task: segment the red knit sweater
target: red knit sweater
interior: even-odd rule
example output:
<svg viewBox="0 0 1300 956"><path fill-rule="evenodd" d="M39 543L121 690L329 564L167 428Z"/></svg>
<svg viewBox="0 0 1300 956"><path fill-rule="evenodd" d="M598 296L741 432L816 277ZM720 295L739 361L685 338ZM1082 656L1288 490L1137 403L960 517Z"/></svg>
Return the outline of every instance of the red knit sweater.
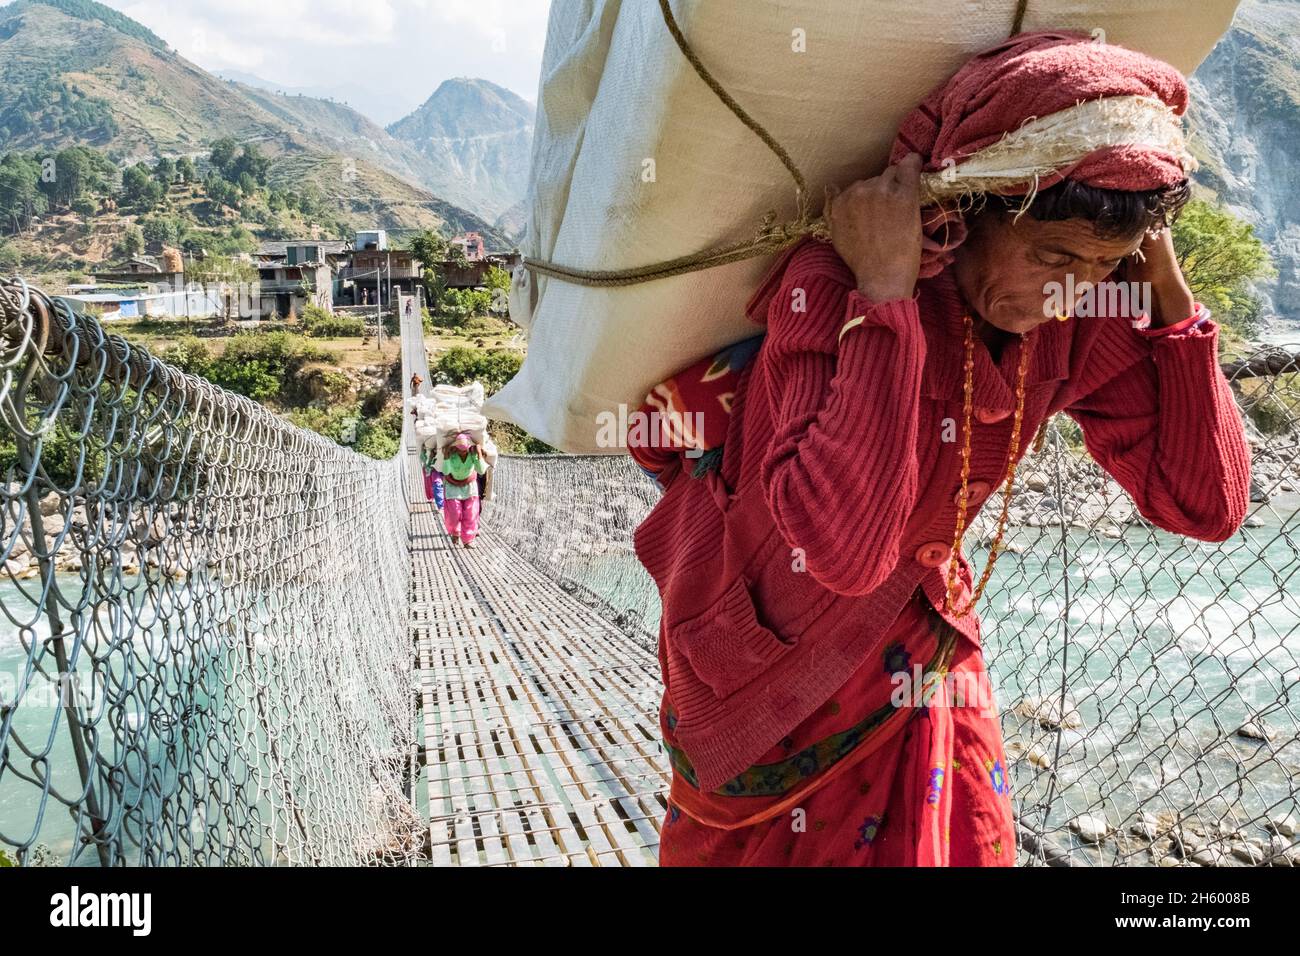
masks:
<svg viewBox="0 0 1300 956"><path fill-rule="evenodd" d="M768 323L768 336L738 388L721 471L696 480L675 467L661 477L666 494L635 534L637 553L659 586L663 607L659 652L664 681L677 715L675 734L696 769L700 787L712 791L747 767L824 702L874 650L918 585L941 608L960 483L963 362L963 305L948 274L921 283L916 298L872 305L857 292L851 271L828 244L808 241L754 300L771 303L764 317L751 303L751 318ZM1173 533L1221 541L1236 532L1248 507L1249 454L1235 402L1217 363L1217 330L1211 322L1196 330L1154 338L1113 317L1047 323L1031 334L1022 445L1028 444L1042 420L1063 409L1081 424L1089 453L1131 494L1144 517ZM992 492L1006 463L1020 345L1017 341L996 364L982 344L976 347L971 483ZM963 557L959 562L965 599L972 581ZM866 320L839 338L844 323L860 315ZM973 614L962 628L975 637Z"/></svg>

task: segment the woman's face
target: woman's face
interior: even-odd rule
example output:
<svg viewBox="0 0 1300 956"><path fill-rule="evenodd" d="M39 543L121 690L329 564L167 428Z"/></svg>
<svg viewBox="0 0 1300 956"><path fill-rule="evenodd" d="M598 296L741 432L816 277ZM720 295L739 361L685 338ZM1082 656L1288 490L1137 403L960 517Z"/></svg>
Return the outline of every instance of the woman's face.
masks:
<svg viewBox="0 0 1300 956"><path fill-rule="evenodd" d="M990 325L1010 333L1023 334L1054 317L1045 313L1045 302L1073 290L1076 304L1090 285L1103 281L1142 244L1142 234L1132 239L1100 239L1087 220L1037 221L1027 214L1016 220L1012 214L990 211L973 216L967 239L956 251L954 265L957 283L970 308Z"/></svg>

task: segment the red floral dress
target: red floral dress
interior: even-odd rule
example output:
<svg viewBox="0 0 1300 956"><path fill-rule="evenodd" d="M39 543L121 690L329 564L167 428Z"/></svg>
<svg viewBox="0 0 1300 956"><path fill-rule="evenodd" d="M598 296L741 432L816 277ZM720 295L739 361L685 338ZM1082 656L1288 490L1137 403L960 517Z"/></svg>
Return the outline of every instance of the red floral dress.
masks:
<svg viewBox="0 0 1300 956"><path fill-rule="evenodd" d="M957 631L918 592L902 613L877 658L867 660L830 700L747 770L712 794L697 791L689 761L672 734L676 718L666 692L660 716L661 731L674 767L674 788L660 832L661 866L1013 866L1016 848L1007 765L998 718L980 647Z"/></svg>

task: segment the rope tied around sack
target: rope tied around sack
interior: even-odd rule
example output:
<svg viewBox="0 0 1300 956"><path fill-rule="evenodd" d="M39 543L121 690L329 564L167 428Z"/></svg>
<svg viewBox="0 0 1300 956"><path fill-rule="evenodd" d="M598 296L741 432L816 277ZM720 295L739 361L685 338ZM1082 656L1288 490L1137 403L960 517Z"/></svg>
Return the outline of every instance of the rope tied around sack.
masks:
<svg viewBox="0 0 1300 956"><path fill-rule="evenodd" d="M1017 8L1015 12L1010 36L1014 37L1018 35L1022 32L1024 19L1027 11L1028 0L1018 0Z"/></svg>

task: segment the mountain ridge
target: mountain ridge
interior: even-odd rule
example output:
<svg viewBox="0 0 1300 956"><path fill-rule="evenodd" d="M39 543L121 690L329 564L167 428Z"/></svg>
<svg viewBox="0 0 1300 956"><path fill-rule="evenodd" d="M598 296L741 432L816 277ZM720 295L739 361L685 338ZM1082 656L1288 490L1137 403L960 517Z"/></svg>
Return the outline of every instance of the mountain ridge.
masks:
<svg viewBox="0 0 1300 956"><path fill-rule="evenodd" d="M214 140L227 136L260 146L277 166L293 159L297 169L359 222L374 214L385 220L389 228L440 228L449 233L467 228L484 233L493 246L508 247L509 241L486 218L427 188L433 172L425 157L349 107L305 97L284 97L216 77L171 50L140 38L146 28L122 30L103 18L114 12L90 0L20 0L0 9L0 140L8 150L53 150L72 145L93 145L122 163L163 157L200 159ZM385 214L382 207L390 199L393 212Z"/></svg>
<svg viewBox="0 0 1300 956"><path fill-rule="evenodd" d="M377 89L365 84L353 83L334 85L311 85L299 86L271 81L255 74L236 70L223 69L213 73L221 79L235 82L270 93L279 93L292 97L302 96L334 103L350 108L381 127L386 127L412 112L419 104L414 97L404 105L395 107L391 104L394 97L391 88Z"/></svg>
<svg viewBox="0 0 1300 956"><path fill-rule="evenodd" d="M1193 76L1191 120L1193 150L1202 162L1196 181L1229 209L1252 224L1269 249L1278 273L1275 278L1258 284L1272 312L1293 321L1300 317L1300 165L1293 159L1300 147L1300 4L1290 0L1247 0L1239 9L1232 28Z"/></svg>
<svg viewBox="0 0 1300 956"><path fill-rule="evenodd" d="M429 187L493 221L507 215L526 195L535 119L535 107L517 94L487 80L459 77L443 81L417 110L386 128L389 135L418 152L436 171Z"/></svg>

